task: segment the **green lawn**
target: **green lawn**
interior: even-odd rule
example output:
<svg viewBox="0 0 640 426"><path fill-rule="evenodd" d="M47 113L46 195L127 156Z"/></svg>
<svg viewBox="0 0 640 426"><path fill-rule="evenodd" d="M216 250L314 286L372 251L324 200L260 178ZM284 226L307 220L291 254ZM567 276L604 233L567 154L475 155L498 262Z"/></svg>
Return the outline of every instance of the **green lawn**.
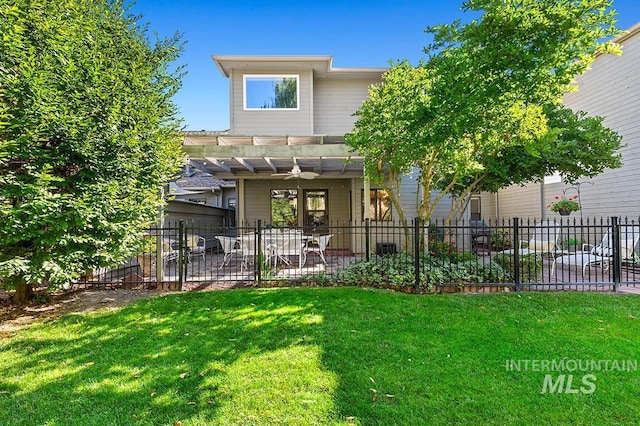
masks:
<svg viewBox="0 0 640 426"><path fill-rule="evenodd" d="M583 360L611 361L640 359L640 300L639 296L583 293L456 295L418 296L364 289L340 288L332 289L277 289L175 294L141 301L120 310L70 316L34 325L0 341L0 424L10 425L172 425L179 420L182 425L305 425L356 424L368 425L481 424L640 424L640 371L622 371L611 364L607 371L539 371L534 362L566 362L566 367ZM560 374L575 376L568 392L542 392L546 374L551 374L555 385ZM520 362L521 372L506 369L509 360ZM531 360L530 368L525 372L525 360Z"/></svg>

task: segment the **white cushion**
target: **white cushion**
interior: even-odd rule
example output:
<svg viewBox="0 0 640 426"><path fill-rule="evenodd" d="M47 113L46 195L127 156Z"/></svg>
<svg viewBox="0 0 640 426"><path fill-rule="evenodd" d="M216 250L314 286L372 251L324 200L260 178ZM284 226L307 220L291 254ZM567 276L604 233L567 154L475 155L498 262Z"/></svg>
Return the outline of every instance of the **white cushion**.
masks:
<svg viewBox="0 0 640 426"><path fill-rule="evenodd" d="M538 252L547 253L555 251L555 243L548 241L539 241L534 239L529 241L528 249L533 252Z"/></svg>

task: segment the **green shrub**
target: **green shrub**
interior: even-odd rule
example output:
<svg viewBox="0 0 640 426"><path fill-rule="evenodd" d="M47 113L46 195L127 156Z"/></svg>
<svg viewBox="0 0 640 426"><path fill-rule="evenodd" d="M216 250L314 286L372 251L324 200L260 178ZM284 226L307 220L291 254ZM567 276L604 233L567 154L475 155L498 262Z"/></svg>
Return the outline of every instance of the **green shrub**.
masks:
<svg viewBox="0 0 640 426"><path fill-rule="evenodd" d="M472 261L476 259L475 255L469 252L458 252L455 242L448 242L435 240L429 242L429 252L431 257L456 263L467 261Z"/></svg>
<svg viewBox="0 0 640 426"><path fill-rule="evenodd" d="M435 286L455 284L460 285L491 283L501 283L507 281L508 277L503 268L492 262L486 262L470 254L459 253L459 261L423 254L420 261L420 292L431 292ZM403 253L398 254L385 256L384 261L375 257L369 261L361 260L350 264L338 271L334 278L337 283L347 285L399 289L415 286L415 266L413 256Z"/></svg>
<svg viewBox="0 0 640 426"><path fill-rule="evenodd" d="M510 235L508 231L504 230L497 230L491 234L490 238L492 246L495 250L502 250L510 248L511 244Z"/></svg>
<svg viewBox="0 0 640 426"><path fill-rule="evenodd" d="M519 255L519 264L520 282L538 282L542 281L542 258L540 255L532 253L533 254ZM501 266L506 272L510 281L515 279L514 273L515 269L514 254L511 254L500 253L492 257L492 261Z"/></svg>

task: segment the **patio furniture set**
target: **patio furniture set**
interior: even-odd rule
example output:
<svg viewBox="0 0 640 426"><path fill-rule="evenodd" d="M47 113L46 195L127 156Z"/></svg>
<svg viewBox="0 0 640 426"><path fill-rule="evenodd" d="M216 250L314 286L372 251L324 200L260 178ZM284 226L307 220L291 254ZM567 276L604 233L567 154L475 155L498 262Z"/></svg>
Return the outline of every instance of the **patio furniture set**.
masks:
<svg viewBox="0 0 640 426"><path fill-rule="evenodd" d="M306 264L309 254L315 253L326 266L327 262L324 254L332 235L305 235L299 230L276 230L271 229L260 232L261 252L267 264L275 267L279 261L287 265L292 265L292 256L297 258L298 268L302 268ZM258 234L252 232L235 237L229 236L215 236L224 251L224 257L220 270L229 264L233 256L242 257L241 270L250 265L253 258L257 255L256 244L258 240Z"/></svg>
<svg viewBox="0 0 640 426"><path fill-rule="evenodd" d="M613 261L614 251L613 239L611 231L605 233L599 243L595 245L587 244L582 244L581 249L573 251L567 250L560 244L562 237L562 227L550 222L544 222L534 227L532 237L529 241L523 240L519 241L518 248L503 251L500 253L512 254L517 250L520 255L534 254L539 255L549 255L552 259L551 276L560 265L569 267L574 266L580 267L583 275L589 267L599 266L604 270L608 270ZM640 240L640 226L621 226L620 231L620 258L624 263L636 264L640 259L638 255L638 244Z"/></svg>

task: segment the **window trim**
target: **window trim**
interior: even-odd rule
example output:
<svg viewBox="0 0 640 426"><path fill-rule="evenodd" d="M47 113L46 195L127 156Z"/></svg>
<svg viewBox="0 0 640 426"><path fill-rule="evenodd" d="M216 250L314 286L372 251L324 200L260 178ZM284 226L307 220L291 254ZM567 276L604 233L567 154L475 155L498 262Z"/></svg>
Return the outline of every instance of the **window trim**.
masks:
<svg viewBox="0 0 640 426"><path fill-rule="evenodd" d="M369 214L364 211L364 201L365 191L363 187L361 190L361 207L362 221L368 218L371 222L380 222L384 223L389 222L393 222L393 205L389 205L389 217L386 219L371 218ZM376 202L380 199L377 197L378 191L384 191L384 188L372 187L369 189L370 193L375 190L376 194L375 200ZM371 206L378 203L373 203L373 199L370 198L371 200L370 204ZM377 217L378 209L376 204L375 210Z"/></svg>
<svg viewBox="0 0 640 426"><path fill-rule="evenodd" d="M243 111L300 111L300 74L243 74ZM283 78L281 79L290 78L295 78L296 82L296 108L249 108L247 105L247 80L252 78L258 78L265 79L269 78L274 79Z"/></svg>

